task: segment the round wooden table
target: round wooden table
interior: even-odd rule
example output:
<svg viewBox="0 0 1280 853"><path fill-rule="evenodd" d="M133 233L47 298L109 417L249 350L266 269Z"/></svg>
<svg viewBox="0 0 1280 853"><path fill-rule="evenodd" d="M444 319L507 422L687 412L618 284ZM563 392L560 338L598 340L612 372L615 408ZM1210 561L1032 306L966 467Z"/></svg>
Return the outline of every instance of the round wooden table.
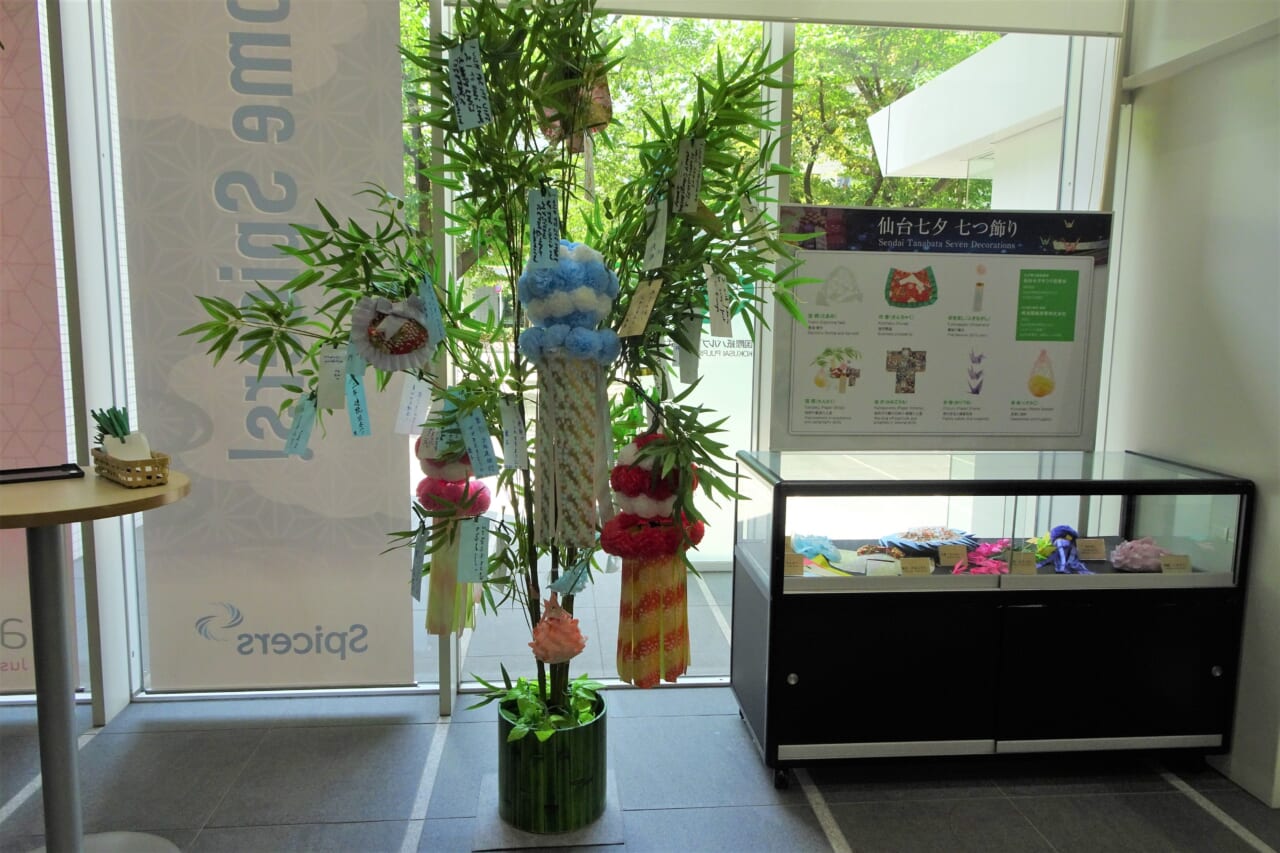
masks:
<svg viewBox="0 0 1280 853"><path fill-rule="evenodd" d="M110 833L84 838L79 789L77 736L74 725L74 688L71 663L76 654L67 607L69 596L61 525L136 513L174 503L190 493L190 480L183 474L170 470L167 485L132 489L109 482L87 469L85 477L0 485L0 528L26 528L42 786L47 850L122 849L119 844L152 839L174 849L165 840L133 833Z"/></svg>

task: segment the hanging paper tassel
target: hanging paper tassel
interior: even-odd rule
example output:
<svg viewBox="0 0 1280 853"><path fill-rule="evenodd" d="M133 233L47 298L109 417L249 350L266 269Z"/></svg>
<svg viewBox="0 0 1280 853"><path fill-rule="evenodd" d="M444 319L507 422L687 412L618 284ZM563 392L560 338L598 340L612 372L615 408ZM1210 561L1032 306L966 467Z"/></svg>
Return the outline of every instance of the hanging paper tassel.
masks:
<svg viewBox="0 0 1280 853"><path fill-rule="evenodd" d="M688 670L691 660L688 629L686 569L682 553L686 547L698 544L704 535L704 524L683 519L679 525L673 517L676 479L674 472L661 479L653 475L652 460L637 461L640 448L663 437L656 434L639 438L623 450L610 478L622 511L603 527L600 546L608 553L622 558L622 585L617 653L618 677L641 688L654 687L661 681L673 682Z"/></svg>

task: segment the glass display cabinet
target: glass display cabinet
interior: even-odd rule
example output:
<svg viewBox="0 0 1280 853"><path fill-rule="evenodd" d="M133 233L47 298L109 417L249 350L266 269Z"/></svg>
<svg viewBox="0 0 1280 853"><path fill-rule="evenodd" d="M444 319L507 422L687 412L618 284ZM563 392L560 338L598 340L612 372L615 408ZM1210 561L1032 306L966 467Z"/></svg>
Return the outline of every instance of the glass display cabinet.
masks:
<svg viewBox="0 0 1280 853"><path fill-rule="evenodd" d="M1226 747L1233 711L1253 485L1250 481L1136 453L1054 452L893 453L739 453L733 604L732 687L768 766L779 769L832 758L1101 749Z"/></svg>

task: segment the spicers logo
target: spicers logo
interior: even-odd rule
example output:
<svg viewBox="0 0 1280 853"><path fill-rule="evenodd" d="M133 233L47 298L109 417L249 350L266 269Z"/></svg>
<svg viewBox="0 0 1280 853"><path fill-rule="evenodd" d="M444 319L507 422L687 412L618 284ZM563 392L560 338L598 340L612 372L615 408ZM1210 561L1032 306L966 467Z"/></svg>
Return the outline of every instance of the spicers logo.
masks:
<svg viewBox="0 0 1280 853"><path fill-rule="evenodd" d="M270 631L235 634L236 650L241 656L266 655L333 655L345 661L348 654L363 654L368 650L367 627L362 624L351 624L347 630L328 630L317 624L311 632ZM200 617L195 623L195 631L209 641L226 642L233 638L230 631L244 623L243 613L234 605L225 601L214 604L221 612Z"/></svg>

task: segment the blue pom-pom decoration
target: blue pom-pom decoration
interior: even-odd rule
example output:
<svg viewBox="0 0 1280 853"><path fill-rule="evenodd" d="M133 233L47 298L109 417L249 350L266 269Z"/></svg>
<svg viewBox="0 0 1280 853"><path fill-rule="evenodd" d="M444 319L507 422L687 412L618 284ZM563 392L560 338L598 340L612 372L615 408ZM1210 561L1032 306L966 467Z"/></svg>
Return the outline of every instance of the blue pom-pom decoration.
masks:
<svg viewBox="0 0 1280 853"><path fill-rule="evenodd" d="M579 292L584 288L612 301L620 290L617 275L606 267L601 254L584 244L561 239L558 265L553 268L526 269L518 281L517 294L534 324L521 334L520 351L536 363L548 353L561 352L572 358L596 360L605 365L617 358L622 344L612 329L595 330L609 311L603 303L587 308L592 300Z"/></svg>

